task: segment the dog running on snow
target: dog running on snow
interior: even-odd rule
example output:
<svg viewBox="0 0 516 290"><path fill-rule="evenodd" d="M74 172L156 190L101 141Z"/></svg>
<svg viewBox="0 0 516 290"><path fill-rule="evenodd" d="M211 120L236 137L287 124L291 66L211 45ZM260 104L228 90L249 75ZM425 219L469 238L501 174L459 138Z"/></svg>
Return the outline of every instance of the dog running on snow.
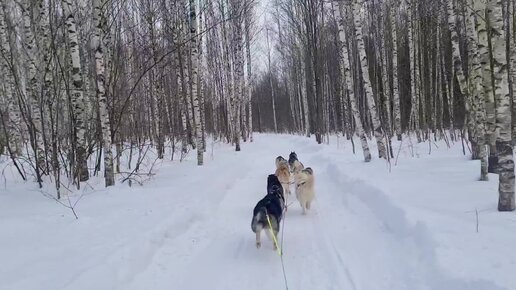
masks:
<svg viewBox="0 0 516 290"><path fill-rule="evenodd" d="M314 184L314 178L313 171L310 167L306 167L308 168L302 170L295 175L295 182L296 190L295 188L296 197L300 203L304 214L306 214L307 210L310 210L311 203L315 197Z"/></svg>
<svg viewBox="0 0 516 290"><path fill-rule="evenodd" d="M273 238L270 233L271 229L275 239L277 240L277 235L280 229L280 222L283 216L283 212L285 205L285 201L283 193L283 188L276 175L270 174L267 181L267 195L257 203L253 211L253 216L251 226L253 232L256 233L256 247L261 248L261 231L265 230L268 236L273 242L273 247L275 251L277 248Z"/></svg>
<svg viewBox="0 0 516 290"><path fill-rule="evenodd" d="M290 180L291 178L290 173L289 166L286 160L279 162L277 168L275 172L275 174L278 178L280 182L283 187L283 192L290 195Z"/></svg>

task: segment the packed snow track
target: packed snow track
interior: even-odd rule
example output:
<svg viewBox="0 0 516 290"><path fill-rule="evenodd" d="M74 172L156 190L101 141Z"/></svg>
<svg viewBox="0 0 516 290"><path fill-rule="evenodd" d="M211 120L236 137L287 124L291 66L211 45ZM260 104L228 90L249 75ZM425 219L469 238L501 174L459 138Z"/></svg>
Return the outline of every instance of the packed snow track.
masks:
<svg viewBox="0 0 516 290"><path fill-rule="evenodd" d="M351 289L358 290L431 290L491 290L506 289L515 279L504 276L500 285L488 274L472 277L465 273L454 272L442 263L447 259L440 257L443 240L416 210L397 200L393 188L404 188L404 183L384 188L376 176L351 174L355 169L367 173L368 167L375 167L389 174L386 162L376 159L367 165L362 162L360 152L353 156L342 144L319 145L303 136L267 135L258 134L253 143L244 143L241 152L235 152L225 144L209 144L204 167L197 167L194 160L165 162L158 167L154 178L142 186L121 184L109 189L97 189L84 196L77 207L79 220L73 219L66 209L41 196L27 184L17 183L0 196L1 257L4 262L0 266L0 289L10 290L33 289L118 289L123 290L198 289L221 290L286 289L280 259L267 236L262 236L262 248L256 249L250 225L253 206L265 195L267 175L274 172L274 159L279 155L286 157L295 150L301 162L314 169L316 199L309 214L303 216L294 194L288 197L287 203L293 202L286 213L282 236L285 268L289 290Z"/></svg>

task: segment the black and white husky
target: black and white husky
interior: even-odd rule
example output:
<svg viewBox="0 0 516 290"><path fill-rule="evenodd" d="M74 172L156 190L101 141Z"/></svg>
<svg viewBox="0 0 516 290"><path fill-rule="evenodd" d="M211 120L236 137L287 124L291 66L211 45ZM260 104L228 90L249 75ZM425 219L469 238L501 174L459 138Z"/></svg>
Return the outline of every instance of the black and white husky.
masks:
<svg viewBox="0 0 516 290"><path fill-rule="evenodd" d="M299 160L296 153L295 152L291 152L289 156L289 160L288 160L290 172L296 174L300 172L300 171L304 169L304 166Z"/></svg>
<svg viewBox="0 0 516 290"><path fill-rule="evenodd" d="M295 152L291 152L289 156L288 162L292 172L294 167L294 162L297 161L299 161L296 153Z"/></svg>
<svg viewBox="0 0 516 290"><path fill-rule="evenodd" d="M280 222L283 216L283 213L285 202L282 186L276 175L272 174L268 176L267 185L267 195L257 203L253 211L253 216L251 226L253 232L256 233L256 247L261 248L261 240L260 236L262 230L265 230L270 239L277 239L277 235L280 229ZM276 245L273 240L273 247L276 251ZM273 238L269 232L272 230Z"/></svg>

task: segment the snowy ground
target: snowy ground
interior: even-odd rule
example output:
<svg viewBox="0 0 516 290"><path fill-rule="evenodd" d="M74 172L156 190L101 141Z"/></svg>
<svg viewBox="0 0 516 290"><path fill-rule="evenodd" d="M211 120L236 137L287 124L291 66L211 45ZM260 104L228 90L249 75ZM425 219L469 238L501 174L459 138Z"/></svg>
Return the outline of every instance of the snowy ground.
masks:
<svg viewBox="0 0 516 290"><path fill-rule="evenodd" d="M255 135L255 143L243 144L243 151L237 153L226 145L215 144L212 160L209 146L205 167L197 167L194 160L165 162L156 167L156 175L142 186L122 184L106 190L100 181L88 188L76 207L79 219L75 219L69 210L42 195L33 184L14 181L6 169L7 181L0 181L0 289L18 290L33 289L121 289L125 290L194 289L226 290L285 289L280 259L266 238L261 249L256 250L250 225L253 206L265 193L267 175L274 171L274 158L280 154L286 157L294 149L303 163L315 170L317 198L309 215L303 217L297 202L288 209L284 230L284 260L289 289L429 290L466 290L516 289L516 213L497 213L497 175L490 175L491 182L478 182L479 164L462 155L460 143L448 149L443 142L433 146L431 156L427 144L410 145L407 141L402 142L398 164L390 170L385 161L374 159L370 164L363 163L360 148L354 156L349 144L332 137L330 145L319 145L305 137L280 135ZM479 217L479 231L476 230L476 209ZM396 154L400 143L392 145Z"/></svg>

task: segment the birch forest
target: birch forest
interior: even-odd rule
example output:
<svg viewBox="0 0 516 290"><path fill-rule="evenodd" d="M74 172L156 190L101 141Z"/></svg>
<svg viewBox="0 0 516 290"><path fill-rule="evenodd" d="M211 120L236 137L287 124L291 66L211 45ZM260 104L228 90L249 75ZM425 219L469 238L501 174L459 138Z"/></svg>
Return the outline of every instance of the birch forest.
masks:
<svg viewBox="0 0 516 290"><path fill-rule="evenodd" d="M0 0L0 151L15 167L21 179L55 188L56 198L61 198L61 184L73 184L78 189L93 176L103 176L106 186L114 185L138 170L138 160L129 160L129 169L121 167L121 152L141 152L150 145L161 160L169 152L193 153L201 167L208 152L208 140L220 140L240 152L243 142L253 142L253 132L301 134L323 143L332 135L341 135L366 162L376 159L391 162L397 150L390 141L428 143L430 151L433 142L462 143L464 154L479 162L478 180L487 180L489 173L497 173L499 180L498 211L515 210L513 147L516 143L516 97L513 85L516 80L516 0L268 0L266 7L267 21L260 25L259 19L265 14L255 0Z"/></svg>

